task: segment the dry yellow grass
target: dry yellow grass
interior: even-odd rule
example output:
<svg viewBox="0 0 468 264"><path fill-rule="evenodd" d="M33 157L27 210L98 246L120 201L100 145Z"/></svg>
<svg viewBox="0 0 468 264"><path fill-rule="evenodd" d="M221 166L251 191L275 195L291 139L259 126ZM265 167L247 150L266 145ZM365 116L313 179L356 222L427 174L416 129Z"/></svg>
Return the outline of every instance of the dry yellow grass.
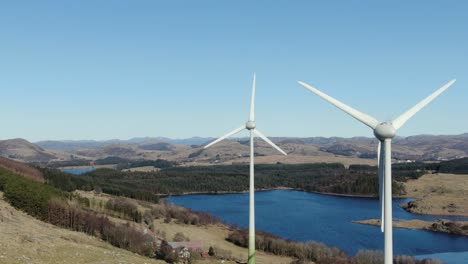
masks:
<svg viewBox="0 0 468 264"><path fill-rule="evenodd" d="M371 165L373 166L378 165L376 161L372 159L363 159L351 157L337 156L332 155L326 156L327 155L315 156L309 156L290 154L287 156L274 154L274 155L263 156L255 157L256 164L274 164L278 163L289 164L296 164L319 163L340 163L347 167L350 165L355 164ZM242 157L220 162L218 163L214 163L208 160L203 160L191 162L183 163L182 166L201 166L220 165L243 164L249 164L249 157Z"/></svg>
<svg viewBox="0 0 468 264"><path fill-rule="evenodd" d="M172 151L158 151L144 152L145 157L154 159L159 158L178 162L183 166L202 166L218 164L226 165L244 163L248 164L249 158L249 145L227 140L219 143L211 148L206 149L198 148L191 148L187 146L177 146L176 150ZM354 157L341 156L326 152L320 150L319 146L308 144L281 144L281 148L287 152L289 156L284 156L280 154L263 141L256 141L256 152L265 155L256 157L256 164L273 164L277 162L288 164L313 163L322 162L330 163L335 162L342 163L347 167L351 164L359 164L376 165L376 159L365 159ZM187 160L190 155L198 151L203 151L199 155L192 158L191 161ZM369 146L368 149L373 149L377 146ZM219 162L214 162L218 156Z"/></svg>
<svg viewBox="0 0 468 264"><path fill-rule="evenodd" d="M407 210L415 213L423 214L440 215L468 216L468 175L444 174L427 174L416 180L410 180L405 185L408 197L416 198L416 200L411 203L415 205Z"/></svg>
<svg viewBox="0 0 468 264"><path fill-rule="evenodd" d="M0 263L5 264L33 263L37 264L64 263L113 264L119 263L123 264L166 263L161 261L148 258L114 247L107 243L97 238L79 232L75 232L59 228L49 224L40 221L22 212L17 210L4 201L2 192L0 194Z"/></svg>
<svg viewBox="0 0 468 264"><path fill-rule="evenodd" d="M393 227L403 228L412 229L424 229L429 227L432 223L432 222L425 221L416 219L411 219L413 220L403 221L393 221L393 224L392 222ZM380 219L371 219L367 220L354 221L352 222L363 224L376 226L380 226Z"/></svg>
<svg viewBox="0 0 468 264"><path fill-rule="evenodd" d="M143 167L138 167L121 170L123 171L140 172L156 172L160 170L160 169L153 166L141 166Z"/></svg>

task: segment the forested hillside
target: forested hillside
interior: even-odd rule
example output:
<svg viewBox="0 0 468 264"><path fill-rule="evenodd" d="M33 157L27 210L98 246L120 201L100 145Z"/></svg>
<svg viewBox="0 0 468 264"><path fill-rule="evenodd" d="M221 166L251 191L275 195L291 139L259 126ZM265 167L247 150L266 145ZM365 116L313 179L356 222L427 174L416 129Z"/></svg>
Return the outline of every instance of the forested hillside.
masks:
<svg viewBox="0 0 468 264"><path fill-rule="evenodd" d="M215 193L230 192L239 192L248 190L248 165L231 165L227 166L170 167L157 172L126 172L109 169L101 169L81 175L72 175L51 169L41 169L49 183L64 190L70 191L75 189L90 190L97 188L101 189L106 193L151 201L157 201L157 195L179 194L193 192ZM372 166L352 165L347 169L341 164L334 164L321 163L317 164L304 164L294 165L288 164L256 165L255 183L256 189L267 189L284 187L307 191L369 196L376 196L378 191L377 168ZM404 181L408 178L417 178L425 172L411 165L395 165L394 174L394 195L401 195L405 192L402 186L396 181Z"/></svg>
<svg viewBox="0 0 468 264"><path fill-rule="evenodd" d="M122 171L111 169L100 169L78 176L65 173L55 169L41 169L44 176L49 183L65 191L71 191L76 189L87 190L99 189L106 193L150 201L157 201L159 195L179 194L196 192L203 193L239 192L248 190L248 178L249 172L248 165L231 165L180 167L174 167L171 163L160 160L155 162L163 168L159 171L149 172L138 172ZM377 167L365 165L352 165L347 168L343 164L333 163L318 163L314 164L261 164L255 166L255 189L269 189L283 187L306 191L349 195L370 196L377 196L378 186ZM405 195L405 190L402 183L410 179L415 179L427 173L468 173L468 158L435 163L407 163L393 164L392 168L393 190L394 195ZM133 163L127 163L123 168L133 167Z"/></svg>

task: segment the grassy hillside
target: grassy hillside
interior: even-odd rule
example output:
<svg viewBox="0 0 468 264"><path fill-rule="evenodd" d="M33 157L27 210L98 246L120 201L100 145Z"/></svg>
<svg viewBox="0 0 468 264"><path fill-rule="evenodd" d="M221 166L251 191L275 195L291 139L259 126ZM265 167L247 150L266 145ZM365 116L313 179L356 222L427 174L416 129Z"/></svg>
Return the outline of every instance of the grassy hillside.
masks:
<svg viewBox="0 0 468 264"><path fill-rule="evenodd" d="M27 214L14 208L8 203L5 200L2 192L0 192L0 263L8 264L31 263L41 264L58 263L56 264L64 263L111 264L120 263L124 264L139 263L166 263L159 260L150 259L113 246L95 237L90 236L80 232L75 232L61 228L55 226L38 220Z"/></svg>

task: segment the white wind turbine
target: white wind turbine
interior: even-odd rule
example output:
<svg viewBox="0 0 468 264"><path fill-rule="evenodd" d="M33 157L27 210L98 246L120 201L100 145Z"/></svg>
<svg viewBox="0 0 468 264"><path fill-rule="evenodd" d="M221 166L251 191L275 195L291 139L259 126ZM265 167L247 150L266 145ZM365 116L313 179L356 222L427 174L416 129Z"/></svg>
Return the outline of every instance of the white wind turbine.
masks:
<svg viewBox="0 0 468 264"><path fill-rule="evenodd" d="M381 205L381 229L384 234L384 264L393 264L393 250L392 227L392 190L391 167L391 140L395 135L397 130L401 127L415 114L451 86L456 80L454 79L443 86L426 98L392 121L380 122L374 118L355 109L333 98L311 86L303 82L297 82L304 87L348 114L369 127L373 129L374 134L379 141L378 148L378 163L379 185L379 197Z"/></svg>
<svg viewBox="0 0 468 264"><path fill-rule="evenodd" d="M270 140L262 133L256 129L254 114L254 108L255 92L256 78L254 73L253 79L252 92L250 110L249 119L245 124L238 128L215 140L204 147L205 149L215 144L224 139L236 134L245 129L249 130L250 134L250 177L249 200L249 243L248 264L255 264L255 211L254 207L255 203L254 196L254 135L261 138L284 155L288 155Z"/></svg>

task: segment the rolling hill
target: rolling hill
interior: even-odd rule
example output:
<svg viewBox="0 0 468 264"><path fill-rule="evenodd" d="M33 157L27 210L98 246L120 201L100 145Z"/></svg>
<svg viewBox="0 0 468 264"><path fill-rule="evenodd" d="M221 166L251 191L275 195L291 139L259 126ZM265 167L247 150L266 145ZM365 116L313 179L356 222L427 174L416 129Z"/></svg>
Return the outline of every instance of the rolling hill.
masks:
<svg viewBox="0 0 468 264"><path fill-rule="evenodd" d="M22 139L0 140L0 156L27 162L38 162L45 163L60 160L74 160L78 159L91 160L102 159L108 157L116 157L135 160L149 160L164 159L187 165L234 164L247 162L249 150L247 138L241 138L224 141L207 150L203 149L201 144L209 142L212 138L171 139L163 138L135 138L127 140L118 140L96 141L85 140L81 141L42 141L34 144ZM288 153L286 157L281 155L260 140L256 140L256 159L258 163L303 163L326 162L340 162L346 165L353 164L375 164L377 140L373 138L359 137L348 138L332 137L289 138L285 137L277 137L271 139ZM468 156L468 133L458 135L423 135L395 138L392 153L393 158L397 161L415 160L422 161L432 161L452 159Z"/></svg>
<svg viewBox="0 0 468 264"><path fill-rule="evenodd" d="M58 157L52 152L44 149L35 144L29 142L23 139L13 139L9 140L4 140L0 141L0 156L23 161L34 162L39 162L48 161L52 159L56 159Z"/></svg>

